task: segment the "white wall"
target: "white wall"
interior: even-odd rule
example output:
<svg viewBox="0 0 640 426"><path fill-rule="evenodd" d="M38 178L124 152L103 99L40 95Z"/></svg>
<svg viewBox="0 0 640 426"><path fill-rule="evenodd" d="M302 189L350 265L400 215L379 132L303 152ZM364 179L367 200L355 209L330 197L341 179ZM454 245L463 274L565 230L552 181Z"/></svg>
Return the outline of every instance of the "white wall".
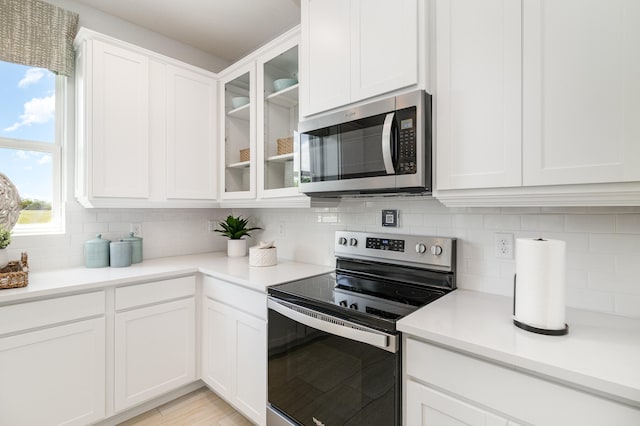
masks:
<svg viewBox="0 0 640 426"><path fill-rule="evenodd" d="M214 72L218 72L229 66L230 62L175 40L146 29L73 0L45 0L46 2L79 14L79 27L83 26L93 30L165 55Z"/></svg>
<svg viewBox="0 0 640 426"><path fill-rule="evenodd" d="M330 265L334 264L333 251L335 230L358 230L458 237L458 287L511 296L516 261L496 259L494 252L494 232L512 232L515 238L536 237L565 240L567 244L567 302L569 306L636 317L640 317L640 208L498 208L448 209L433 198L400 198L345 199L335 208L318 208L305 210L277 209L233 210L235 214L241 213L250 216L257 225L266 229L253 235L256 240L275 240L280 257L306 262ZM400 209L400 227L393 230L380 227L381 209ZM285 224L285 237L279 234L280 224Z"/></svg>

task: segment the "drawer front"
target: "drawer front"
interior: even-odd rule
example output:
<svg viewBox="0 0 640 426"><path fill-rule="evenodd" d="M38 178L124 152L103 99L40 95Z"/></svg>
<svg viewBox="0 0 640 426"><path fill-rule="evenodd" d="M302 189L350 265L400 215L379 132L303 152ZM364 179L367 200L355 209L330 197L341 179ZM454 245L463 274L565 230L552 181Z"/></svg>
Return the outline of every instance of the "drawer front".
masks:
<svg viewBox="0 0 640 426"><path fill-rule="evenodd" d="M105 296L104 291L88 293L30 302L0 307L0 335L10 333L17 332L39 327L43 327L55 324L105 314Z"/></svg>
<svg viewBox="0 0 640 426"><path fill-rule="evenodd" d="M596 426L605 424L626 425L640 425L640 410L620 403L523 373L453 351L412 339L406 338L406 373L410 376L437 388L442 389L489 408L532 424L557 425L575 424Z"/></svg>
<svg viewBox="0 0 640 426"><path fill-rule="evenodd" d="M236 308L253 316L266 320L267 316L266 294L251 290L243 287L239 285L220 280L209 276L203 276L203 291L206 297Z"/></svg>
<svg viewBox="0 0 640 426"><path fill-rule="evenodd" d="M181 298L195 295L196 287L196 280L195 276L183 277L117 288L116 291L116 310L122 310Z"/></svg>

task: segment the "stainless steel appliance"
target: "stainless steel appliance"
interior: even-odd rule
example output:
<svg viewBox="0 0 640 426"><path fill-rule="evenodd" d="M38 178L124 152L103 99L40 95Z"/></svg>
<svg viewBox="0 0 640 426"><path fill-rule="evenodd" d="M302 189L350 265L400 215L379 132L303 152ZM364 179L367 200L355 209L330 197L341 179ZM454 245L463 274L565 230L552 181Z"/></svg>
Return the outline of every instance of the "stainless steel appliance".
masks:
<svg viewBox="0 0 640 426"><path fill-rule="evenodd" d="M398 320L455 289L456 239L446 238L339 231L335 237L336 271L331 273L268 288L268 425L364 425L399 426L401 422L401 333L395 328Z"/></svg>
<svg viewBox="0 0 640 426"><path fill-rule="evenodd" d="M299 147L300 191L313 196L334 196L360 194L408 193L431 193L432 170L431 139L431 96L423 91L414 91L299 123L300 140Z"/></svg>

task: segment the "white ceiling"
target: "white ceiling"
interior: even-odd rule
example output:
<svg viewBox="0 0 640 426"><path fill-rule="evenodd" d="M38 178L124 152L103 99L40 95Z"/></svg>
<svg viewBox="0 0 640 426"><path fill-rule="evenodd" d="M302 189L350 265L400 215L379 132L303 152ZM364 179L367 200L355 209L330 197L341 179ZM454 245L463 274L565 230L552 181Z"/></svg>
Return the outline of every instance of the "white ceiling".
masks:
<svg viewBox="0 0 640 426"><path fill-rule="evenodd" d="M79 2L184 43L232 62L242 57L253 50L298 24L300 20L300 0L75 0Z"/></svg>

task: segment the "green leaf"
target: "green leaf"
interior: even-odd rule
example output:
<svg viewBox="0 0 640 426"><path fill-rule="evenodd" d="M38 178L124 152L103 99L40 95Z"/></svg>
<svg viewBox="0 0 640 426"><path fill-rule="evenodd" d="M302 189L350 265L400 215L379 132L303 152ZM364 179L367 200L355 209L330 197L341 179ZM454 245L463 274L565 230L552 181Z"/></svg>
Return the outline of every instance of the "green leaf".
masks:
<svg viewBox="0 0 640 426"><path fill-rule="evenodd" d="M213 230L220 233L226 237L230 239L240 239L245 236L251 236L250 231L262 229L258 227L253 227L249 228L247 227L249 220L240 216L236 217L230 215L223 221L219 221L219 229Z"/></svg>

